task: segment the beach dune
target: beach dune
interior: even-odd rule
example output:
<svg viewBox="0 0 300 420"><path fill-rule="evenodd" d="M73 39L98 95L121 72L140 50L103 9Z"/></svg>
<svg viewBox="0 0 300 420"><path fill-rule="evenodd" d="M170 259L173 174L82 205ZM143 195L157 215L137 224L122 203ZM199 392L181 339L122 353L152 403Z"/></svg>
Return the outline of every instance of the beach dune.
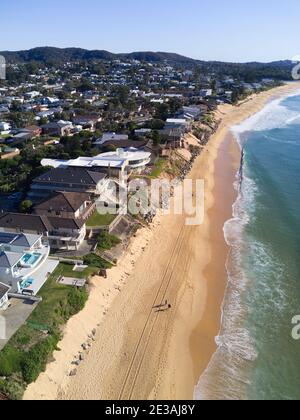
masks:
<svg viewBox="0 0 300 420"><path fill-rule="evenodd" d="M112 269L107 280L94 278L90 299L85 309L67 324L64 337L59 345L60 350L54 354L55 361L49 364L46 370L35 383L28 387L23 399L112 399L192 399L196 385L216 349L215 338L220 330L221 310L227 279L225 265L228 253L228 249L224 239L223 224L232 216L232 206L236 197L233 184L240 162L240 149L230 133L230 128L257 112L275 95L282 95L300 88L300 84L293 84L254 96L238 107L226 105L220 106L217 115L221 122L219 129L211 138L189 175L191 179L203 179L205 183L205 222L199 226L186 226L186 215L159 216L151 229L143 228L133 240L129 249L117 268ZM71 362L80 350L80 346L94 327L97 331L94 341L84 360L77 369L77 375L70 378ZM166 300L172 305L169 311L156 313L152 308Z"/></svg>

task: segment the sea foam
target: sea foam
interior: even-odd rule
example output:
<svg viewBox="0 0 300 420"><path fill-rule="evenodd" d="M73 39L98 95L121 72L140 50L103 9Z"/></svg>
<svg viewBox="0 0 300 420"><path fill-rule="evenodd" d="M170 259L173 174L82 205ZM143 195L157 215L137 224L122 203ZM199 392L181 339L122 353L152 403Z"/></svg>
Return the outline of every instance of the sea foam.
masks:
<svg viewBox="0 0 300 420"><path fill-rule="evenodd" d="M219 399L237 400L246 399L247 388L251 383L251 366L258 356L258 352L254 339L245 325L248 309L243 299L250 280L245 271L243 258L246 253L256 256L256 261L260 265L262 276L265 271L269 273L273 270L279 280L282 274L282 268L279 263L274 265L274 256L265 246L257 241L246 241L244 237L244 231L254 213L257 203L256 196L259 192L256 183L247 175L247 162L244 154L234 186L238 192L238 197L233 206L233 217L225 223L224 228L225 241L231 247L226 266L228 275L228 283L222 309L222 320L220 333L216 338L217 350L213 356L208 367L200 379L195 391L195 400ZM245 134L250 131L263 131L283 127L300 122L300 113L285 106L284 101L289 97L300 95L300 91L282 98L277 99L267 104L265 108L242 123L236 126L232 130L242 150L247 137ZM266 293L270 298L270 302L264 302L268 306L271 301L273 307L277 308L279 314L283 307L285 299L284 292L278 287L265 283Z"/></svg>
<svg viewBox="0 0 300 420"><path fill-rule="evenodd" d="M262 131L275 129L284 127L291 124L298 122L300 123L300 114L298 111L289 109L284 103L286 99L300 95L300 90L296 93L290 94L284 97L274 100L266 105L262 110L248 118L240 124L232 127L232 132L237 135L238 139L240 139L240 134L244 133L248 131Z"/></svg>

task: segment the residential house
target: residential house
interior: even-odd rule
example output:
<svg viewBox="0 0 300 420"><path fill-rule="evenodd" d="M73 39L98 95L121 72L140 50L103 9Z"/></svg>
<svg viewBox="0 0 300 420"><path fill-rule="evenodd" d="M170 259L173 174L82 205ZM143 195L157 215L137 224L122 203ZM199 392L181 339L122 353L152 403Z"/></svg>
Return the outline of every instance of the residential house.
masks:
<svg viewBox="0 0 300 420"><path fill-rule="evenodd" d="M132 171L141 171L151 162L151 152L139 151L133 147L129 149L118 149L115 151L104 153L94 157L80 157L76 159L65 161L45 159L41 162L42 166L51 166L55 168L85 168L89 170L105 172L110 177L122 177L127 171L127 174Z"/></svg>
<svg viewBox="0 0 300 420"><path fill-rule="evenodd" d="M42 235L44 240L48 242L51 248L55 250L78 250L84 241L86 234L86 225L84 220L58 217L41 216L33 214L9 213L4 213L0 218L0 232L9 233L23 233L33 235Z"/></svg>
<svg viewBox="0 0 300 420"><path fill-rule="evenodd" d="M94 213L96 206L95 201L90 194L86 193L70 192L58 192L43 201L35 206L33 212L38 215L43 216L47 216L86 220Z"/></svg>
<svg viewBox="0 0 300 420"><path fill-rule="evenodd" d="M183 148L184 146L184 139L185 131L181 128L166 128L164 129L159 131L160 134L162 138L162 147L165 148L172 149Z"/></svg>
<svg viewBox="0 0 300 420"><path fill-rule="evenodd" d="M40 104L42 105L46 105L48 107L56 107L60 105L60 100L58 98L48 97L44 97L40 100Z"/></svg>
<svg viewBox="0 0 300 420"><path fill-rule="evenodd" d="M101 146L105 144L106 143L113 141L115 142L120 141L127 141L129 137L127 136L129 135L119 134L118 134L111 132L107 133L104 133L101 138L96 140L95 145L96 146Z"/></svg>
<svg viewBox="0 0 300 420"><path fill-rule="evenodd" d="M130 148L138 150L143 150L148 147L149 147L150 143L149 139L139 141L135 140L113 140L105 142L102 146L99 146L99 149L103 151L107 150L110 151L114 151L118 149L130 149Z"/></svg>
<svg viewBox="0 0 300 420"><path fill-rule="evenodd" d="M7 138L7 143L14 146L21 145L32 139L33 137L31 133L27 132L18 131L18 132L8 139Z"/></svg>
<svg viewBox="0 0 300 420"><path fill-rule="evenodd" d="M9 286L5 284L0 282L0 311L6 309L8 305L8 294L11 289L10 286Z"/></svg>
<svg viewBox="0 0 300 420"><path fill-rule="evenodd" d="M11 124L6 122L0 122L0 133L3 132L9 132L11 129Z"/></svg>
<svg viewBox="0 0 300 420"><path fill-rule="evenodd" d="M29 126L21 129L20 132L25 133L31 134L32 138L40 137L42 133L42 128L34 125L35 126Z"/></svg>
<svg viewBox="0 0 300 420"><path fill-rule="evenodd" d="M182 129L186 132L188 132L190 129L191 125L190 121L189 121L184 118L178 119L180 118L171 118L166 120L165 129Z"/></svg>
<svg viewBox="0 0 300 420"><path fill-rule="evenodd" d="M182 110L179 113L179 117L181 116L186 119L190 119L194 121L198 121L200 119L202 112L200 106L183 106Z"/></svg>
<svg viewBox="0 0 300 420"><path fill-rule="evenodd" d="M61 121L63 120L56 122L51 122L42 126L43 134L54 136L60 136L58 137L69 136L73 130L73 126L72 122L66 121Z"/></svg>
<svg viewBox="0 0 300 420"><path fill-rule="evenodd" d="M152 131L151 129L143 128L141 129L136 129L134 132L135 135L138 136L142 137L148 135L149 133L150 135Z"/></svg>
<svg viewBox="0 0 300 420"><path fill-rule="evenodd" d="M45 282L47 278L54 270L57 266L58 262L48 260L50 249L48 242L43 239L42 235L35 234L13 233L8 233L2 232L0 235L0 281L11 288L12 292L20 294L25 293L36 295Z"/></svg>
<svg viewBox="0 0 300 420"><path fill-rule="evenodd" d="M107 174L95 171L91 168L79 167L77 168L57 165L57 167L34 179L31 186L31 190L28 196L31 199L36 202L46 198L55 192L60 192L60 191L76 193L86 193L93 194L98 196L105 190L107 182ZM43 166L52 166L51 161L43 160L42 163Z"/></svg>
<svg viewBox="0 0 300 420"><path fill-rule="evenodd" d="M77 126L77 125L82 126L83 129L85 130L89 130L93 131L96 129L96 125L97 123L102 121L102 117L98 116L92 116L94 115L90 116L80 116L74 117L73 122L73 124Z"/></svg>
<svg viewBox="0 0 300 420"><path fill-rule="evenodd" d="M41 95L40 92L36 91L32 91L30 92L26 92L24 95L24 96L27 100L31 100L36 98Z"/></svg>
<svg viewBox="0 0 300 420"><path fill-rule="evenodd" d="M199 95L200 97L205 98L213 95L213 90L211 89L201 89Z"/></svg>

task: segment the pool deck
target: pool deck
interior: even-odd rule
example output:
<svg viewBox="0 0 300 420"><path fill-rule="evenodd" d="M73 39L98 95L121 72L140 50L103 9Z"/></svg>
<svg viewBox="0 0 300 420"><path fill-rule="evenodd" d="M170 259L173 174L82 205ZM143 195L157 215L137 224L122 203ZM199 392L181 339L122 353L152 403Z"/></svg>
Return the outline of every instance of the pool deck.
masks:
<svg viewBox="0 0 300 420"><path fill-rule="evenodd" d="M34 295L36 295L44 285L50 274L52 274L59 264L59 261L56 261L48 258L40 269L33 274L31 278L34 280L32 285L25 290L32 291Z"/></svg>

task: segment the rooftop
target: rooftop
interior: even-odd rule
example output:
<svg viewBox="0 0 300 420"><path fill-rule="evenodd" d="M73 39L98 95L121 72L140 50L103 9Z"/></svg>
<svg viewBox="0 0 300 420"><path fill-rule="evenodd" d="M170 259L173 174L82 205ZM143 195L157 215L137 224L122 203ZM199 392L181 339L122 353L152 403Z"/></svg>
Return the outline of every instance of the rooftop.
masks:
<svg viewBox="0 0 300 420"><path fill-rule="evenodd" d="M35 215L30 214L30 215L19 213L6 213L0 217L0 229L11 229L27 231L31 232L34 231L43 234L56 230L62 227L68 229L73 229L78 230L84 225L84 221L80 219L75 220L56 217L51 217ZM8 234L0 232L0 235L4 237L4 236Z"/></svg>
<svg viewBox="0 0 300 420"><path fill-rule="evenodd" d="M70 212L74 212L78 210L85 202L91 200L91 196L87 193L65 192L57 192L51 197L45 200L39 204L35 206L35 211L42 210L66 211Z"/></svg>
<svg viewBox="0 0 300 420"><path fill-rule="evenodd" d="M10 287L0 282L0 300L10 291Z"/></svg>
<svg viewBox="0 0 300 420"><path fill-rule="evenodd" d="M80 157L76 159L67 161L55 160L51 160L45 159L41 161L42 166L51 166L55 168L64 168L68 167L85 168L103 167L108 168L119 168L121 169L128 165L129 161L133 161L146 160L150 159L152 153L137 150L136 148L129 148L127 149L117 149L117 151L113 152L104 153L94 157Z"/></svg>
<svg viewBox="0 0 300 420"><path fill-rule="evenodd" d="M100 173L98 172L88 171L83 164L77 166L83 166L80 168L67 168L68 166L72 166L70 162L75 162L73 161L64 161L43 159L41 163L43 167L52 166L55 168L38 177L33 181L36 183L62 183L88 185L97 185L101 181L106 178L106 174Z"/></svg>
<svg viewBox="0 0 300 420"><path fill-rule="evenodd" d="M28 234L23 234L4 233L0 232L0 248L2 244L3 245L10 245L19 247L30 248L40 239L40 236L36 235Z"/></svg>

